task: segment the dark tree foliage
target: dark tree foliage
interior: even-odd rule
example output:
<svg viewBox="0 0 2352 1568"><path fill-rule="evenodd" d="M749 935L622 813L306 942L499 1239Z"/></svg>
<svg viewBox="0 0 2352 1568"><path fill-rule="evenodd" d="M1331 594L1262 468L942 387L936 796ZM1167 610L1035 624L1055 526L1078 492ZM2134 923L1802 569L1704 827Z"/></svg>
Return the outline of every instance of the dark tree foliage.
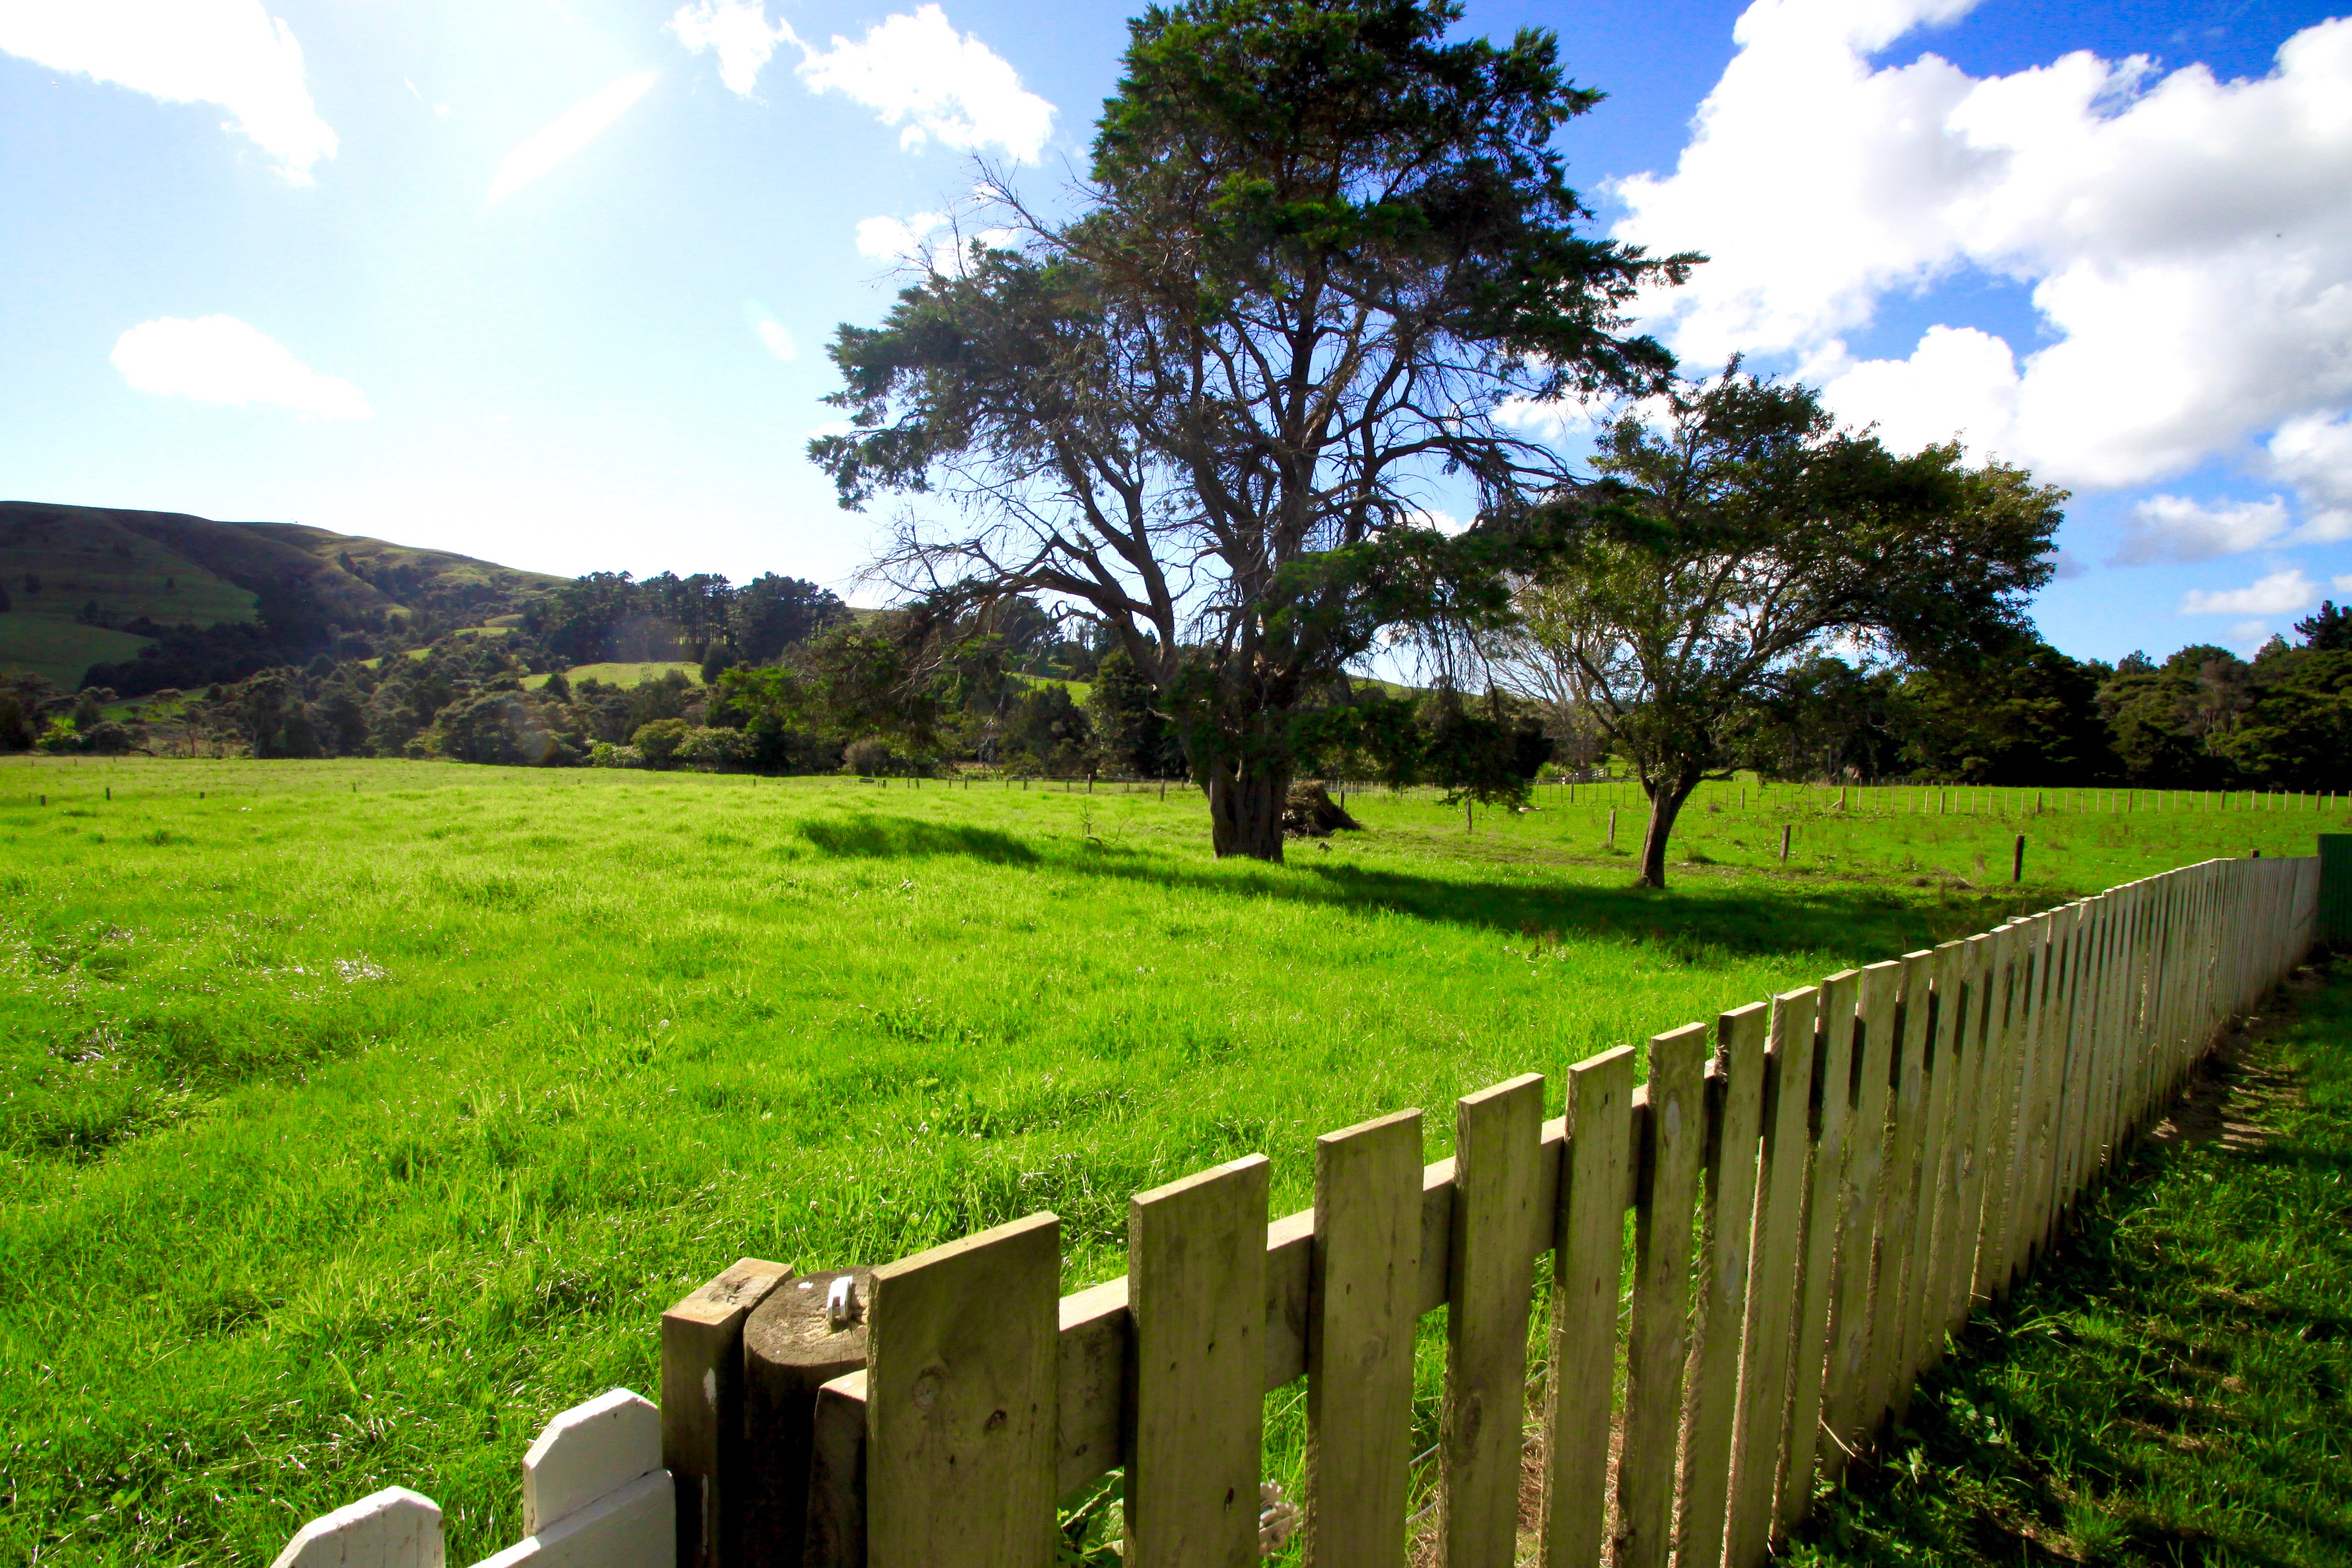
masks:
<svg viewBox="0 0 2352 1568"><path fill-rule="evenodd" d="M1975 784L2026 785L2104 782L2116 776L2116 734L2102 717L2105 702L2099 667L2078 663L2036 638L2024 638L1933 669L1916 671L1902 682L1891 718L1903 741L1902 763L1943 778Z"/></svg>
<svg viewBox="0 0 2352 1568"><path fill-rule="evenodd" d="M719 574L698 574L681 578L668 573L639 582L627 573L590 574L538 599L524 612L524 630L546 653L551 664L564 666L615 661L717 660L719 669L737 663L767 663L847 616L847 609L835 595L811 582L770 574L736 587Z"/></svg>
<svg viewBox="0 0 2352 1568"><path fill-rule="evenodd" d="M1643 283L1681 278L1691 258L1659 259L1578 232L1589 216L1565 182L1556 133L1598 98L1567 81L1551 33L1524 30L1507 46L1445 37L1462 12L1451 0L1190 0L1139 17L1095 141L1085 211L1053 226L1013 206L1016 248L971 251L905 290L881 328L843 327L831 349L855 430L812 445L852 508L886 492L936 493L949 503L909 514L877 566L883 578L947 611L1034 593L1078 607L1148 679L1209 799L1215 851L1280 859L1280 815L1308 716L1350 699L1346 669L1398 622L1501 614L1501 570L1528 557L1527 535L1483 528L1454 539L1424 524L1431 477L1449 469L1475 489L1483 516L1514 518L1527 497L1570 481L1562 458L1497 416L1505 403L1585 390L1654 390L1672 367L1654 342L1623 334L1618 312Z"/></svg>
<svg viewBox="0 0 2352 1568"><path fill-rule="evenodd" d="M2352 610L2340 609L2330 600L2324 600L2317 612L2294 623L2294 628L2307 648L2321 652L2352 652Z"/></svg>
<svg viewBox="0 0 2352 1568"><path fill-rule="evenodd" d="M1736 749L1741 763L1766 776L1875 779L1893 771L1901 752L1898 712L1900 675L1890 668L1857 668L1832 656L1816 653L1795 662L1775 679L1741 726L1745 739Z"/></svg>
<svg viewBox="0 0 2352 1568"><path fill-rule="evenodd" d="M1139 778L1174 779L1185 777L1185 763L1174 726L1155 706L1155 694L1150 683L1122 648L1103 657L1093 676L1093 685L1087 705L1097 745L1112 769Z"/></svg>

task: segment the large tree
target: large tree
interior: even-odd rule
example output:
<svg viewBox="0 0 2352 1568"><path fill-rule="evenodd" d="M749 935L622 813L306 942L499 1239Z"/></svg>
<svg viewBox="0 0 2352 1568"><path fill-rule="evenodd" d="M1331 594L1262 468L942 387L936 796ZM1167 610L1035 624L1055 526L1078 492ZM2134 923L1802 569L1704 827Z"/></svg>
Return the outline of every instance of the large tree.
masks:
<svg viewBox="0 0 2352 1568"><path fill-rule="evenodd" d="M1699 783L1733 766L1761 704L1803 669L1806 658L1838 644L1941 661L2024 636L2026 597L2050 577L2048 556L2064 496L1998 462L1970 468L1952 445L1898 457L1868 435L1837 431L1811 391L1739 374L1736 364L1717 380L1669 392L1655 419L1630 413L1609 428L1595 464L1603 480L1549 504L1580 514L1548 569L1523 585L1517 630L1488 647L1499 679L1538 697L1546 689L1579 689L1613 751L1630 760L1652 802L1639 880L1664 887L1668 841L1680 809Z"/></svg>
<svg viewBox="0 0 2352 1568"><path fill-rule="evenodd" d="M901 514L877 573L955 626L963 611L1022 594L1045 594L1102 627L1148 683L1209 799L1216 853L1281 858L1280 820L1303 716L1349 698L1345 671L1396 624L1445 614L1474 621L1505 608L1502 570L1528 553L1527 533L1496 522L1455 535L1430 525L1447 495L1472 495L1483 518L1521 518L1524 499L1570 480L1560 456L1504 417L1514 402L1662 385L1670 359L1652 340L1624 335L1618 311L1643 284L1681 279L1688 263L1580 235L1588 214L1565 182L1554 135L1598 99L1564 77L1552 34L1523 30L1507 47L1445 36L1461 13L1454 0L1192 0L1135 19L1118 90L1104 107L1076 217L1051 224L1004 196L1010 244L972 247L926 269L877 329L842 327L832 348L853 430L812 444L850 508L888 492L922 496Z"/></svg>

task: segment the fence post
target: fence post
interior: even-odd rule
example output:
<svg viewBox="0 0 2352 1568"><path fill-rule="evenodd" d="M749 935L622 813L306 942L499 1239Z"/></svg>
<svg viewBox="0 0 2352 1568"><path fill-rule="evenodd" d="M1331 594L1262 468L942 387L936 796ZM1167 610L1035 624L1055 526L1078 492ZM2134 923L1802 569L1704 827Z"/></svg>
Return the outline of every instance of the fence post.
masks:
<svg viewBox="0 0 2352 1568"><path fill-rule="evenodd" d="M1714 1568L1723 1558L1759 1161L1769 1008L1760 1002L1726 1013L1718 1020L1720 1093L1715 1096L1705 1157L1706 1180L1700 1224L1706 1289L1686 1406L1690 1413L1680 1487L1677 1561L1687 1568Z"/></svg>
<svg viewBox="0 0 2352 1568"><path fill-rule="evenodd" d="M1181 1568L1255 1561L1257 1548L1265 1371L1265 1228L1270 1163L1254 1154L1138 1195L1129 1203L1129 1284L1135 1379L1124 1498L1128 1564L1132 1568Z"/></svg>
<svg viewBox="0 0 2352 1568"><path fill-rule="evenodd" d="M1575 1063L1568 1069L1558 1226L1555 1236L1547 1405L1547 1474L1540 1529L1543 1568L1588 1568L1599 1559L1605 1518L1617 1309L1632 1142L1634 1050L1622 1046Z"/></svg>
<svg viewBox="0 0 2352 1568"><path fill-rule="evenodd" d="M1738 1403L1728 1468L1725 1560L1730 1568L1744 1568L1765 1558L1772 1531L1772 1500L1789 1391L1790 1343L1797 1305L1819 990L1808 987L1774 997L1759 1116L1760 1138L1754 1244L1750 1258Z"/></svg>
<svg viewBox="0 0 2352 1568"><path fill-rule="evenodd" d="M1059 1219L1039 1213L877 1268L868 1339L867 1545L870 1568L1049 1568L1055 1557Z"/></svg>
<svg viewBox="0 0 2352 1568"><path fill-rule="evenodd" d="M2352 941L2352 835L2324 834L2317 837L2317 851L2320 863L2319 937L2329 943Z"/></svg>
<svg viewBox="0 0 2352 1568"><path fill-rule="evenodd" d="M1445 1562L1465 1563L1509 1561L1516 1542L1526 1373L1526 1343L1533 1282L1533 1238L1553 1232L1552 1203L1538 1201L1544 1079L1530 1072L1457 1101L1455 1177L1450 1231L1445 1402L1441 1415L1442 1495L1439 1533Z"/></svg>
<svg viewBox="0 0 2352 1568"><path fill-rule="evenodd" d="M1308 1430L1305 1471L1307 1525L1303 1561L1312 1568L1402 1568L1422 1233L1422 1115L1411 1110L1318 1137L1307 1398Z"/></svg>
<svg viewBox="0 0 2352 1568"><path fill-rule="evenodd" d="M1627 1346L1625 1405L1618 1479L1618 1511L1622 1538L1617 1562L1621 1568L1664 1568L1670 1552L1686 1350L1693 1232L1705 1135L1705 1065L1711 1051L1706 1025L1694 1024L1652 1037L1637 1193L1633 1301Z"/></svg>
<svg viewBox="0 0 2352 1568"><path fill-rule="evenodd" d="M740 1523L730 1492L743 1462L740 1425L741 1337L744 1321L774 1287L793 1272L790 1266L745 1258L664 1313L661 1324L662 1397L660 1401L663 1463L677 1480L677 1568L713 1568L731 1561Z"/></svg>
<svg viewBox="0 0 2352 1568"><path fill-rule="evenodd" d="M1827 1366L1827 1405L1822 1418L1832 1440L1822 1455L1821 1471L1833 1482L1842 1476L1846 1457L1858 1447L1875 1412L1866 1409L1871 1337L1868 1310L1874 1276L1874 1245L1878 1236L1891 1068L1895 1053L1895 1005L1903 965L1890 961L1867 966L1862 973L1853 1067L1854 1085L1838 1241L1840 1263L1834 1310L1835 1337Z"/></svg>

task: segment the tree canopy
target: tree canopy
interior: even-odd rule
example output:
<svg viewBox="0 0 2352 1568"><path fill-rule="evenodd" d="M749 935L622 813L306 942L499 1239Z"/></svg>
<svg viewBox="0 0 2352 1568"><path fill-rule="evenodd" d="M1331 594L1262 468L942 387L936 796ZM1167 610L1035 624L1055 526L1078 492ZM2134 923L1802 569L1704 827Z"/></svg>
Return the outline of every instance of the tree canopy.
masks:
<svg viewBox="0 0 2352 1568"><path fill-rule="evenodd" d="M1507 45L1445 37L1461 14L1454 0L1192 0L1135 19L1119 86L1103 109L1078 216L1053 224L1003 196L1013 241L929 266L877 328L843 326L831 348L853 430L811 445L849 508L889 493L930 498L902 511L877 574L951 615L1026 593L1053 595L1103 628L1147 684L1210 801L1216 852L1280 858L1280 810L1307 715L1349 700L1345 672L1389 626L1442 616L1489 622L1507 612L1504 573L1537 551L1526 501L1572 480L1560 454L1503 417L1510 404L1598 391L1651 393L1672 374L1664 350L1623 330L1621 310L1645 283L1680 279L1693 258L1661 258L1579 232L1590 216L1566 181L1554 133L1598 100L1565 77L1553 34L1525 29ZM1432 526L1443 485L1467 486L1482 521L1460 534Z"/></svg>
<svg viewBox="0 0 2352 1568"><path fill-rule="evenodd" d="M2063 492L2034 485L2023 471L1997 463L1969 468L1953 445L1897 456L1870 435L1838 431L1811 390L1742 374L1736 363L1710 384L1671 389L1657 420L1629 413L1609 429L1596 463L1603 482L1549 504L1577 512L1556 553L1520 589L1518 625L1487 643L1500 679L1532 696L1570 692L1615 752L1631 761L1653 803L1642 858L1642 881L1663 886L1667 839L1681 806L1700 782L1736 764L1770 700L1822 674L1808 661L1835 641L1935 666L2026 637L2025 601L2046 579Z"/></svg>

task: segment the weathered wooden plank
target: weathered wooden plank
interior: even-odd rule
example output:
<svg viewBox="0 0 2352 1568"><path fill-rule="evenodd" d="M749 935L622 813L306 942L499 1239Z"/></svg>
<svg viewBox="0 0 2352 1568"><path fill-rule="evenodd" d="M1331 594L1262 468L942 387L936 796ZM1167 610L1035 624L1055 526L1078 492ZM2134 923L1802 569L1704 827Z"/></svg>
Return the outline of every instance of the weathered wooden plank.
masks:
<svg viewBox="0 0 2352 1568"><path fill-rule="evenodd" d="M1705 1067L1712 1047L1706 1025L1693 1024L1651 1039L1647 1088L1650 1110L1639 1156L1633 1301L1627 1343L1627 1388L1617 1480L1618 1568L1663 1568L1670 1554L1694 1258L1693 1231L1705 1138Z"/></svg>
<svg viewBox="0 0 2352 1568"><path fill-rule="evenodd" d="M618 1388L552 1416L526 1452L522 1464L524 1530L536 1535L559 1521L661 1468L660 1412L652 1403L625 1388Z"/></svg>
<svg viewBox="0 0 2352 1568"><path fill-rule="evenodd" d="M404 1488L391 1486L311 1521L300 1529L273 1562L272 1568L443 1568L445 1558L442 1510L432 1500Z"/></svg>
<svg viewBox="0 0 2352 1568"><path fill-rule="evenodd" d="M743 1324L741 1409L744 1462L730 1507L735 1516L734 1553L727 1559L728 1568L803 1568L814 1408L823 1384L866 1367L873 1269L856 1267L797 1274L772 1289Z"/></svg>
<svg viewBox="0 0 2352 1568"><path fill-rule="evenodd" d="M1266 1296L1265 1235L1269 1168L1264 1155L1253 1155L1139 1194L1129 1205L1129 1277L1134 1395L1125 1413L1127 1562L1133 1568L1244 1568L1257 1562Z"/></svg>
<svg viewBox="0 0 2352 1568"><path fill-rule="evenodd" d="M707 1568L733 1560L739 1520L729 1498L743 1467L740 1419L740 1340L744 1321L770 1291L795 1271L791 1266L745 1258L666 1311L661 1321L661 1399L663 1461L677 1481L677 1568Z"/></svg>
<svg viewBox="0 0 2352 1568"><path fill-rule="evenodd" d="M1912 1280L1920 1261L1919 1209L1927 1183L1922 1168L1929 1084L1927 1063L1934 1019L1934 978L1942 958L1934 950L1922 950L1905 955L1896 1057L1890 1090L1890 1121L1882 1192L1883 1211L1878 1270L1872 1300L1873 1339L1864 1415L1864 1436L1875 1429L1910 1377L1916 1323L1910 1312Z"/></svg>
<svg viewBox="0 0 2352 1568"><path fill-rule="evenodd" d="M1546 1420L1546 1483L1540 1530L1543 1568L1591 1568L1599 1562L1606 1513L1609 1452L1612 1434L1617 1304L1622 1273L1627 1172L1631 1169L1634 1050L1624 1046L1580 1061L1567 1070L1564 1147L1553 1267Z"/></svg>
<svg viewBox="0 0 2352 1568"><path fill-rule="evenodd" d="M1903 974L1903 963L1893 960L1864 968L1853 1060L1854 1087L1838 1247L1840 1256L1834 1341L1828 1363L1828 1395L1824 1416L1829 1441L1818 1450L1820 1471L1833 1481L1843 1475L1846 1459L1866 1437L1877 1411L1864 1408L1870 1392L1871 1306L1878 1258L1881 1178L1886 1163L1887 1115L1893 1065L1897 1055L1896 1005Z"/></svg>
<svg viewBox="0 0 2352 1568"><path fill-rule="evenodd" d="M1775 1535L1795 1528L1809 1505L1826 1429L1824 1415L1839 1296L1839 1251L1850 1163L1853 1155L1854 1057L1862 974L1849 969L1822 982L1817 1020L1815 1065L1810 1122L1811 1168L1808 1173L1796 1324L1790 1355L1788 1415L1780 1436L1781 1460L1774 1491L1772 1526Z"/></svg>
<svg viewBox="0 0 2352 1568"><path fill-rule="evenodd" d="M1308 1346L1304 1562L1312 1568L1401 1568L1404 1562L1421 1234L1422 1114L1414 1109L1318 1138L1311 1321Z"/></svg>
<svg viewBox="0 0 2352 1568"><path fill-rule="evenodd" d="M1962 1170L1965 1259L1954 1258L1948 1301L1957 1314L1949 1327L1959 1331L1976 1305L1990 1298L1982 1282L1998 1243L2000 1205L1990 1180L1998 1148L2007 1135L2002 1124L2009 1112L2009 1083L2013 1081L2014 1066L2006 1037L2010 953L2015 933L2006 924L1970 941L1976 952L1970 1004L1971 1047L1977 1058L1969 1073L1969 1100L1964 1108L1970 1125Z"/></svg>
<svg viewBox="0 0 2352 1568"><path fill-rule="evenodd" d="M670 1568L675 1561L675 1485L667 1470L657 1469L535 1530L528 1538L475 1564L475 1568Z"/></svg>
<svg viewBox="0 0 2352 1568"><path fill-rule="evenodd" d="M2014 921L1996 931L1995 981L1989 994L1996 1047L1988 1063L1989 1082L1987 1114L1992 1119L1983 1157L1984 1224L1973 1288L1977 1300L1994 1302L2005 1296L2013 1275L2014 1241L2018 1193L2019 1146L2022 1130L2023 1096L2032 1081L2031 1034L2025 1012L2035 921Z"/></svg>
<svg viewBox="0 0 2352 1568"><path fill-rule="evenodd" d="M805 1526L803 1568L867 1568L866 1477L867 1375L863 1370L829 1382L819 1388L814 1413Z"/></svg>
<svg viewBox="0 0 2352 1568"><path fill-rule="evenodd" d="M1929 1253L1931 1266L1921 1299L1921 1352L1917 1364L1922 1371L1941 1362L1948 1340L1964 1321L1974 1277L1981 1195L1973 1182L1982 1116L1989 1023L1987 963L1991 938L1977 935L1957 945L1951 961L1958 1013L1952 1029L1951 1078L1946 1116L1945 1190L1939 1201Z"/></svg>
<svg viewBox="0 0 2352 1568"><path fill-rule="evenodd" d="M1937 1354L1941 1338L1941 1289L1948 1272L1945 1229L1952 1221L1957 1192L1957 1133L1960 1078L1964 1068L1967 991L1965 946L1950 942L1934 949L1931 1016L1921 1067L1926 1076L1918 1160L1919 1180L1914 1245L1899 1310L1908 1336L1900 1350L1889 1389L1889 1404L1898 1420L1906 1413L1917 1373Z"/></svg>
<svg viewBox="0 0 2352 1568"><path fill-rule="evenodd" d="M1809 1127L1821 991L1811 986L1774 997L1759 1119L1761 1136L1759 1196L1727 1504L1725 1560L1730 1568L1747 1568L1765 1557L1773 1529L1774 1489L1786 1422L1791 1336L1800 1297L1799 1276L1810 1150Z"/></svg>
<svg viewBox="0 0 2352 1568"><path fill-rule="evenodd" d="M1769 1004L1753 1004L1722 1015L1717 1028L1720 1094L1713 1097L1699 1222L1706 1282L1696 1349L1692 1360L1677 1510L1675 1560L1682 1568L1713 1568L1722 1561L1727 1517L1734 1426L1738 1405L1761 1145L1761 1120L1769 1019Z"/></svg>
<svg viewBox="0 0 2352 1568"><path fill-rule="evenodd" d="M1515 1556L1526 1378L1526 1347L1533 1285L1532 1251L1525 1245L1538 1214L1549 1223L1556 1194L1538 1192L1538 1155L1541 1140L1543 1078L1528 1073L1467 1097L1457 1102L1455 1195L1451 1248L1453 1284L1447 1323L1446 1385L1440 1436L1442 1490L1438 1535L1448 1565L1509 1564Z"/></svg>
<svg viewBox="0 0 2352 1568"><path fill-rule="evenodd" d="M867 1541L870 1568L1046 1568L1054 1560L1056 1492L1053 1489L1061 1222L1052 1214L1036 1214L876 1268L868 1331Z"/></svg>

